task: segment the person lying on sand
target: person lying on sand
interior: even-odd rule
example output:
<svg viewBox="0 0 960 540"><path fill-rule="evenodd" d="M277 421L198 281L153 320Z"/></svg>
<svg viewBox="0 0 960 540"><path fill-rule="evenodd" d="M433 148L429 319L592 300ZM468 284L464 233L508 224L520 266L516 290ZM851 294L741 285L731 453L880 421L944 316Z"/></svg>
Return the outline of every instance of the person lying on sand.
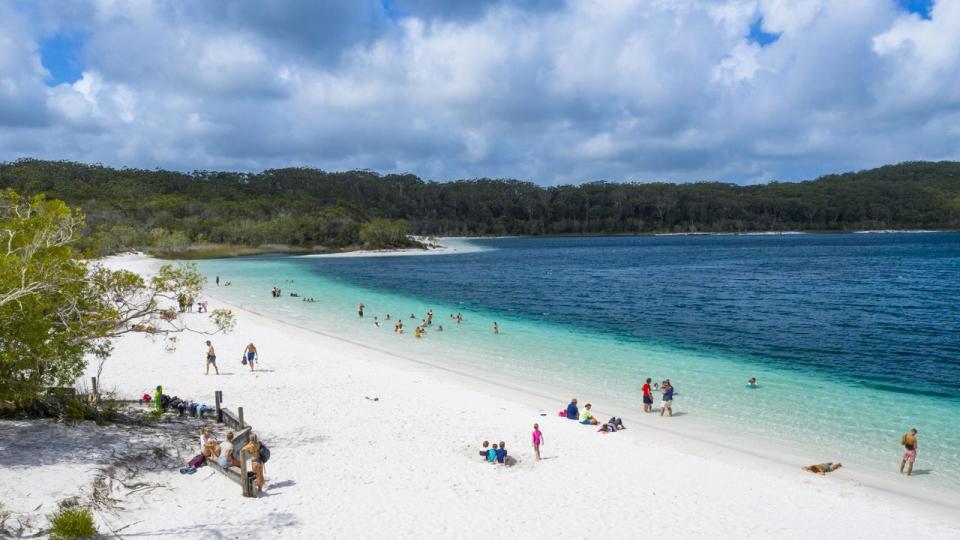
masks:
<svg viewBox="0 0 960 540"><path fill-rule="evenodd" d="M842 463L837 463L829 462L815 465L810 465L803 467L803 470L814 473L824 476L826 473L835 471L842 467Z"/></svg>

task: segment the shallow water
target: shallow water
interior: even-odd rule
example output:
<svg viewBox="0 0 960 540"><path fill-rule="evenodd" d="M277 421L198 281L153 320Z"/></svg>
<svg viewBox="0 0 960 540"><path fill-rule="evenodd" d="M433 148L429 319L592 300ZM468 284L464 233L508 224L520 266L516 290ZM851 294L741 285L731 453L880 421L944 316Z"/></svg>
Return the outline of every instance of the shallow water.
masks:
<svg viewBox="0 0 960 540"><path fill-rule="evenodd" d="M960 237L951 233L925 234L571 238L520 238L469 240L474 252L433 256L353 258L269 257L206 261L200 264L205 273L234 283L217 293L246 307L377 346L515 381L576 390L583 401L636 404L642 378L671 379L677 389L676 408L724 430L742 432L811 454L811 461L851 459L886 472L899 461L898 436L910 427L918 427L922 439L918 469L928 471L923 480L949 486L960 479ZM435 313L433 328L423 340L413 338L412 328L430 307ZM400 336L391 331L395 319L402 316L409 333ZM309 304L285 295L293 291L318 300ZM746 389L745 380L753 375L761 381L760 389ZM274 300L268 292L276 284L285 296ZM355 311L361 301L368 307L362 322ZM392 318L377 329L371 318ZM500 323L501 335L493 336L492 321ZM462 311L463 325L449 317Z"/></svg>

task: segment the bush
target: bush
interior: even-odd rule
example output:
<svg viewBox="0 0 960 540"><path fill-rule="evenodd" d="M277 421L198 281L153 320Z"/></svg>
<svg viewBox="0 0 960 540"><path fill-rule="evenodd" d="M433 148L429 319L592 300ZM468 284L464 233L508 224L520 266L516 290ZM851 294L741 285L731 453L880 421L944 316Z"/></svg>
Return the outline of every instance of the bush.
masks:
<svg viewBox="0 0 960 540"><path fill-rule="evenodd" d="M94 537L97 533L92 514L88 508L68 507L60 510L50 517L51 528L50 533L50 538L56 540L78 539Z"/></svg>

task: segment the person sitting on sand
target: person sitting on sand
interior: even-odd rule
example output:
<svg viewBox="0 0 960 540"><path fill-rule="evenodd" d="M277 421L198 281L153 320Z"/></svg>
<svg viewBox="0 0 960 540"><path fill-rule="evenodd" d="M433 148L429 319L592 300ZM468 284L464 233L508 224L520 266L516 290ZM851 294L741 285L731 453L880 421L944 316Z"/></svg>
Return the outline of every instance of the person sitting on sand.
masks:
<svg viewBox="0 0 960 540"><path fill-rule="evenodd" d="M497 451L498 449L496 444L494 443L488 451L487 456L487 461L490 463L495 463L497 456Z"/></svg>
<svg viewBox="0 0 960 540"><path fill-rule="evenodd" d="M759 383L755 377L751 377L748 381L747 385L750 387L754 388L758 388L759 387Z"/></svg>
<svg viewBox="0 0 960 540"><path fill-rule="evenodd" d="M499 448L496 451L496 459L499 464L504 464L507 456L507 452L505 448L505 442L501 441L499 444Z"/></svg>
<svg viewBox="0 0 960 540"><path fill-rule="evenodd" d="M580 412L579 423L586 425L597 425L598 422L591 412L592 405L589 403L585 405L584 410Z"/></svg>
<svg viewBox="0 0 960 540"><path fill-rule="evenodd" d="M815 465L804 466L803 470L814 473L824 476L826 473L835 471L841 467L842 467L842 463L837 463L829 462Z"/></svg>
<svg viewBox="0 0 960 540"><path fill-rule="evenodd" d="M577 404L577 399L573 398L566 408L566 419L578 421L579 419L579 412Z"/></svg>
<svg viewBox="0 0 960 540"><path fill-rule="evenodd" d="M482 446L479 452L479 454L482 458L487 459L488 457L490 444L488 440L484 440L482 444Z"/></svg>
<svg viewBox="0 0 960 540"><path fill-rule="evenodd" d="M264 474L263 463L260 456L260 444L256 434L250 434L249 441L240 451L250 453L251 457L252 468L255 475L257 488L261 491L263 490L264 480Z"/></svg>
<svg viewBox="0 0 960 540"><path fill-rule="evenodd" d="M226 469L235 465L239 466L239 462L233 457L234 444L233 446L234 433L231 431L226 434L226 439L220 446L220 451L218 461L220 467Z"/></svg>

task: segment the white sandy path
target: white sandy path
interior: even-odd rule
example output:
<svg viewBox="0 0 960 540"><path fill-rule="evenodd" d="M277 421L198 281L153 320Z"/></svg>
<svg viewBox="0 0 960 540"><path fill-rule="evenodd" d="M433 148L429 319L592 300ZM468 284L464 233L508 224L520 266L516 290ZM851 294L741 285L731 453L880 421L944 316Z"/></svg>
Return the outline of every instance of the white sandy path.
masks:
<svg viewBox="0 0 960 540"><path fill-rule="evenodd" d="M281 538L491 537L636 538L650 535L672 538L960 538L960 519L948 509L853 484L838 474L823 478L727 448L639 426L608 436L555 415L563 404L497 387L236 309L240 321L234 334L214 338L223 375L203 377L204 336L183 336L179 351L171 354L138 335L121 339L103 374L103 386L134 396L162 382L171 394L208 398L222 388L228 406L244 405L247 418L274 451L266 470L271 487L259 500L241 499L237 486L205 469L193 476L169 475L173 493L146 495L113 528L134 522L122 534L140 537L218 538L243 534ZM504 440L521 463L512 469L481 463L475 449L482 438ZM265 372L251 375L238 361L248 340L254 341L263 355ZM534 464L528 442L533 422L539 422L546 437L543 462ZM128 257L121 264L142 269L149 261Z"/></svg>

